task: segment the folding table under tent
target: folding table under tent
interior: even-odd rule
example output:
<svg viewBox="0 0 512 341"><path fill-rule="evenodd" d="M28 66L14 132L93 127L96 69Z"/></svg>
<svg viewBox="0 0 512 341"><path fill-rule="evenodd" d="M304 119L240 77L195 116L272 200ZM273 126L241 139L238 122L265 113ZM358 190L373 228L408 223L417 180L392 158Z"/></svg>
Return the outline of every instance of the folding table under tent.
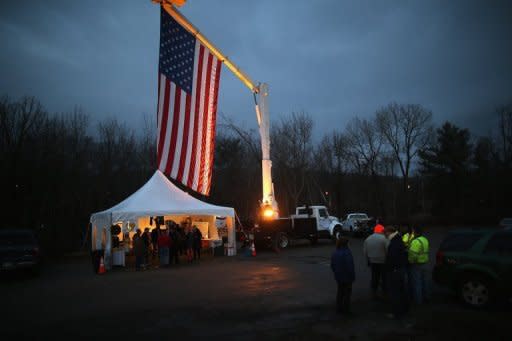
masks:
<svg viewBox="0 0 512 341"><path fill-rule="evenodd" d="M203 234L210 240L220 239L216 225L216 218L224 219L227 230L227 248L231 250L230 255L236 255L234 219L234 209L229 207L216 206L197 199L175 186L161 171L157 170L151 178L138 190L126 199L110 209L92 214L90 219L91 229L92 250L104 250L106 267L110 269L112 253L112 240L109 228L114 224L122 225L122 231L133 234L137 228L143 230L150 225L150 217L163 216L165 220L173 220L178 223L180 219L191 218L193 225L200 226Z"/></svg>

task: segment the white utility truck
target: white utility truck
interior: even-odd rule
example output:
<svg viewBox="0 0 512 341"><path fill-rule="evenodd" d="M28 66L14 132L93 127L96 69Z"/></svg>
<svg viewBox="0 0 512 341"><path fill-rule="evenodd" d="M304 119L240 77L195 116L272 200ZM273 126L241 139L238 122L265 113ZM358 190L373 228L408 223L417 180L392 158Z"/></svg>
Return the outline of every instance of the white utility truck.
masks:
<svg viewBox="0 0 512 341"><path fill-rule="evenodd" d="M265 246L276 246L283 249L289 246L290 240L297 239L309 239L314 245L319 238L338 238L342 231L342 225L336 216L330 216L325 206L314 205L316 206L301 206L296 208L295 214L289 217L267 220L261 220L253 230L254 239L256 243Z"/></svg>

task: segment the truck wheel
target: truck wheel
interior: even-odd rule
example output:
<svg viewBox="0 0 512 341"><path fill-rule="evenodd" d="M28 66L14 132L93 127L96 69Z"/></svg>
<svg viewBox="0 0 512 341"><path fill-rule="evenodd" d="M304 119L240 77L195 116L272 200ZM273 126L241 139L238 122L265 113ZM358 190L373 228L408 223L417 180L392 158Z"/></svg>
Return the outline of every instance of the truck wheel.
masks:
<svg viewBox="0 0 512 341"><path fill-rule="evenodd" d="M280 234L279 234L277 242L278 242L278 246L280 249L284 249L288 247L289 245L289 239L286 233L282 233Z"/></svg>
<svg viewBox="0 0 512 341"><path fill-rule="evenodd" d="M339 226L335 226L333 230L333 234L332 237L334 241L335 241L341 237L343 233L342 228L342 227L338 225Z"/></svg>

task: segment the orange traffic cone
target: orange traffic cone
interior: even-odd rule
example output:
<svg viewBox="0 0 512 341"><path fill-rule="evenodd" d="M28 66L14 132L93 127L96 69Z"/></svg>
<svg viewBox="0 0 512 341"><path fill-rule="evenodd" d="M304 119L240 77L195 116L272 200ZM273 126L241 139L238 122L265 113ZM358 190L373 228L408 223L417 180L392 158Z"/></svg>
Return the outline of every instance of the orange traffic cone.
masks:
<svg viewBox="0 0 512 341"><path fill-rule="evenodd" d="M99 269L98 270L98 274L104 274L106 271L103 258L102 256L100 259Z"/></svg>
<svg viewBox="0 0 512 341"><path fill-rule="evenodd" d="M255 257L256 255L256 251L254 242L252 242L251 248L252 256Z"/></svg>

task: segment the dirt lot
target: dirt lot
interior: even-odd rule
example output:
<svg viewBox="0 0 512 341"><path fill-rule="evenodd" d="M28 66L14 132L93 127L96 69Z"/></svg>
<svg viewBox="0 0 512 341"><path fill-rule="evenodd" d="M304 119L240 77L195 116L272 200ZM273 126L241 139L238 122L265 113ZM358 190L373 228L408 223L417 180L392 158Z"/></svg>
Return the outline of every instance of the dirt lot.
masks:
<svg viewBox="0 0 512 341"><path fill-rule="evenodd" d="M119 268L102 276L94 275L88 259L75 258L47 266L39 278L3 276L1 284L2 319L1 336L19 339L46 339L58 335L76 338L128 338L137 336L153 339L172 338L178 336L201 338L254 340L259 339L357 339L392 340L413 339L417 340L444 339L508 339L511 308L508 303L487 311L474 311L461 306L450 292L433 287L433 302L414 308L409 317L401 321L387 320L384 316L388 309L387 301L372 301L368 292L370 273L362 256L362 239L352 238L350 244L356 263L356 278L353 295L354 318L344 319L334 313L335 283L329 267L329 261L333 246L332 242L322 241L315 247L303 242L279 254L260 250L255 258L241 254L235 257L207 257L198 264L183 264L167 269L153 269L137 273L131 268ZM433 256L445 232L439 228L429 231Z"/></svg>

